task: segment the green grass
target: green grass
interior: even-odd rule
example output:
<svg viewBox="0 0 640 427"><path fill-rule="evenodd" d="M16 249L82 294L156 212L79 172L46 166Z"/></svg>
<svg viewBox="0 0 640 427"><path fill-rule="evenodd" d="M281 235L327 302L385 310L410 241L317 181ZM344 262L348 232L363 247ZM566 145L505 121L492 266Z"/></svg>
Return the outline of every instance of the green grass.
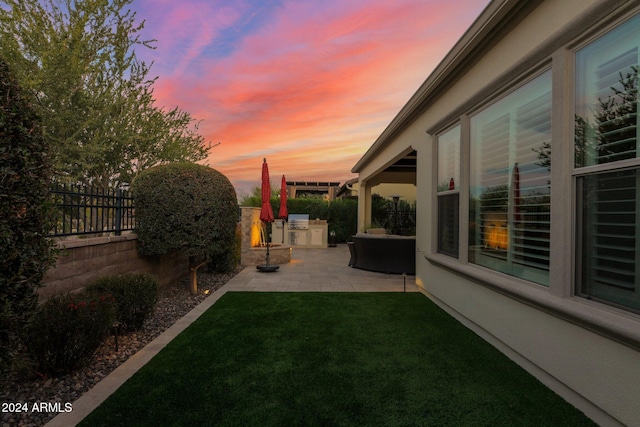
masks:
<svg viewBox="0 0 640 427"><path fill-rule="evenodd" d="M573 426L594 425L589 419L419 293L227 293L80 424L86 426L201 426L208 425L231 426L443 426Z"/></svg>

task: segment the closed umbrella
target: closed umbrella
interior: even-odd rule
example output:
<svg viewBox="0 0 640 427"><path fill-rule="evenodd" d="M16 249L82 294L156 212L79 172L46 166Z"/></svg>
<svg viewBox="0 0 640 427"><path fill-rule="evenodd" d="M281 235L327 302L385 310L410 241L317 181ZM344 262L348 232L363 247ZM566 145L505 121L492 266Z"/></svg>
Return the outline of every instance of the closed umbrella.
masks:
<svg viewBox="0 0 640 427"><path fill-rule="evenodd" d="M515 163L513 171L513 187L514 195L513 193L514 201L514 221L518 223L522 221L522 216L520 207L521 203L520 194L520 174L519 170L518 163Z"/></svg>
<svg viewBox="0 0 640 427"><path fill-rule="evenodd" d="M274 221L274 216L270 202L271 194L270 181L269 176L268 165L266 159L264 157L262 168L261 195L261 205L260 220L266 223L270 223Z"/></svg>
<svg viewBox="0 0 640 427"><path fill-rule="evenodd" d="M275 220L270 201L271 193L268 165L266 159L264 157L262 168L261 197L261 203L260 220L267 224L266 253L266 263L263 265L258 265L257 269L262 272L275 272L279 267L278 265L271 265L270 261L269 244L271 223Z"/></svg>
<svg viewBox="0 0 640 427"><path fill-rule="evenodd" d="M279 213L278 217L282 219L282 242L284 245L284 233L285 235L284 224L286 219L288 215L287 204L287 189L285 176L283 174L281 182L280 201L280 206Z"/></svg>
<svg viewBox="0 0 640 427"><path fill-rule="evenodd" d="M283 175L282 177L281 184L280 201L279 218L284 219L286 219L288 215L287 204L286 206L287 200L287 188L285 176Z"/></svg>

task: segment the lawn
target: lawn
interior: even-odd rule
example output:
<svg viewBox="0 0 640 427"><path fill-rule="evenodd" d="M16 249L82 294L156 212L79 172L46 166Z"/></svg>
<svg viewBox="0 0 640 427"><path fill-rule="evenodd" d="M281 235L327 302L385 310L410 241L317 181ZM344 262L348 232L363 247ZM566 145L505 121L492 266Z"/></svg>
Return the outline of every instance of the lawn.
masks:
<svg viewBox="0 0 640 427"><path fill-rule="evenodd" d="M421 293L248 293L238 292L225 295L82 422L83 426L199 426L208 425L231 426L437 426L582 426L594 424L580 412L439 308Z"/></svg>

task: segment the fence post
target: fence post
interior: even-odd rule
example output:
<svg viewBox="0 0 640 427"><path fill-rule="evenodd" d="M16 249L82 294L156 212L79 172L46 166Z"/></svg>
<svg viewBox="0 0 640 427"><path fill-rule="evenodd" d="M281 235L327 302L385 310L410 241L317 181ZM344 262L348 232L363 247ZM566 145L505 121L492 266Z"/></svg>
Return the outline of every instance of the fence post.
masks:
<svg viewBox="0 0 640 427"><path fill-rule="evenodd" d="M120 237L121 233L122 212L123 196L123 192L119 187L116 191L116 208L115 223L116 221L115 228L115 235Z"/></svg>

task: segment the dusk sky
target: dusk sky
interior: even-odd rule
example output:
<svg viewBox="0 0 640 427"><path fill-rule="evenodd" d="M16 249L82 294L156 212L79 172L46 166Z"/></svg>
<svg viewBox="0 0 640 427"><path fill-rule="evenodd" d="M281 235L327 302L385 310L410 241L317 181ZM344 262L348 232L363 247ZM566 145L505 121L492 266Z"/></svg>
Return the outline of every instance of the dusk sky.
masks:
<svg viewBox="0 0 640 427"><path fill-rule="evenodd" d="M262 157L267 159L273 184L284 174L290 180L342 181L355 177L350 170L486 6L490 0L186 0L135 0L132 6L139 20L147 20L142 37L157 39L155 50L137 48L137 55L148 62L154 61L150 74L159 77L154 86L158 105L168 109L178 106L200 121L199 131L208 142L221 144L211 150L207 164L228 176L241 196L260 184Z"/></svg>

